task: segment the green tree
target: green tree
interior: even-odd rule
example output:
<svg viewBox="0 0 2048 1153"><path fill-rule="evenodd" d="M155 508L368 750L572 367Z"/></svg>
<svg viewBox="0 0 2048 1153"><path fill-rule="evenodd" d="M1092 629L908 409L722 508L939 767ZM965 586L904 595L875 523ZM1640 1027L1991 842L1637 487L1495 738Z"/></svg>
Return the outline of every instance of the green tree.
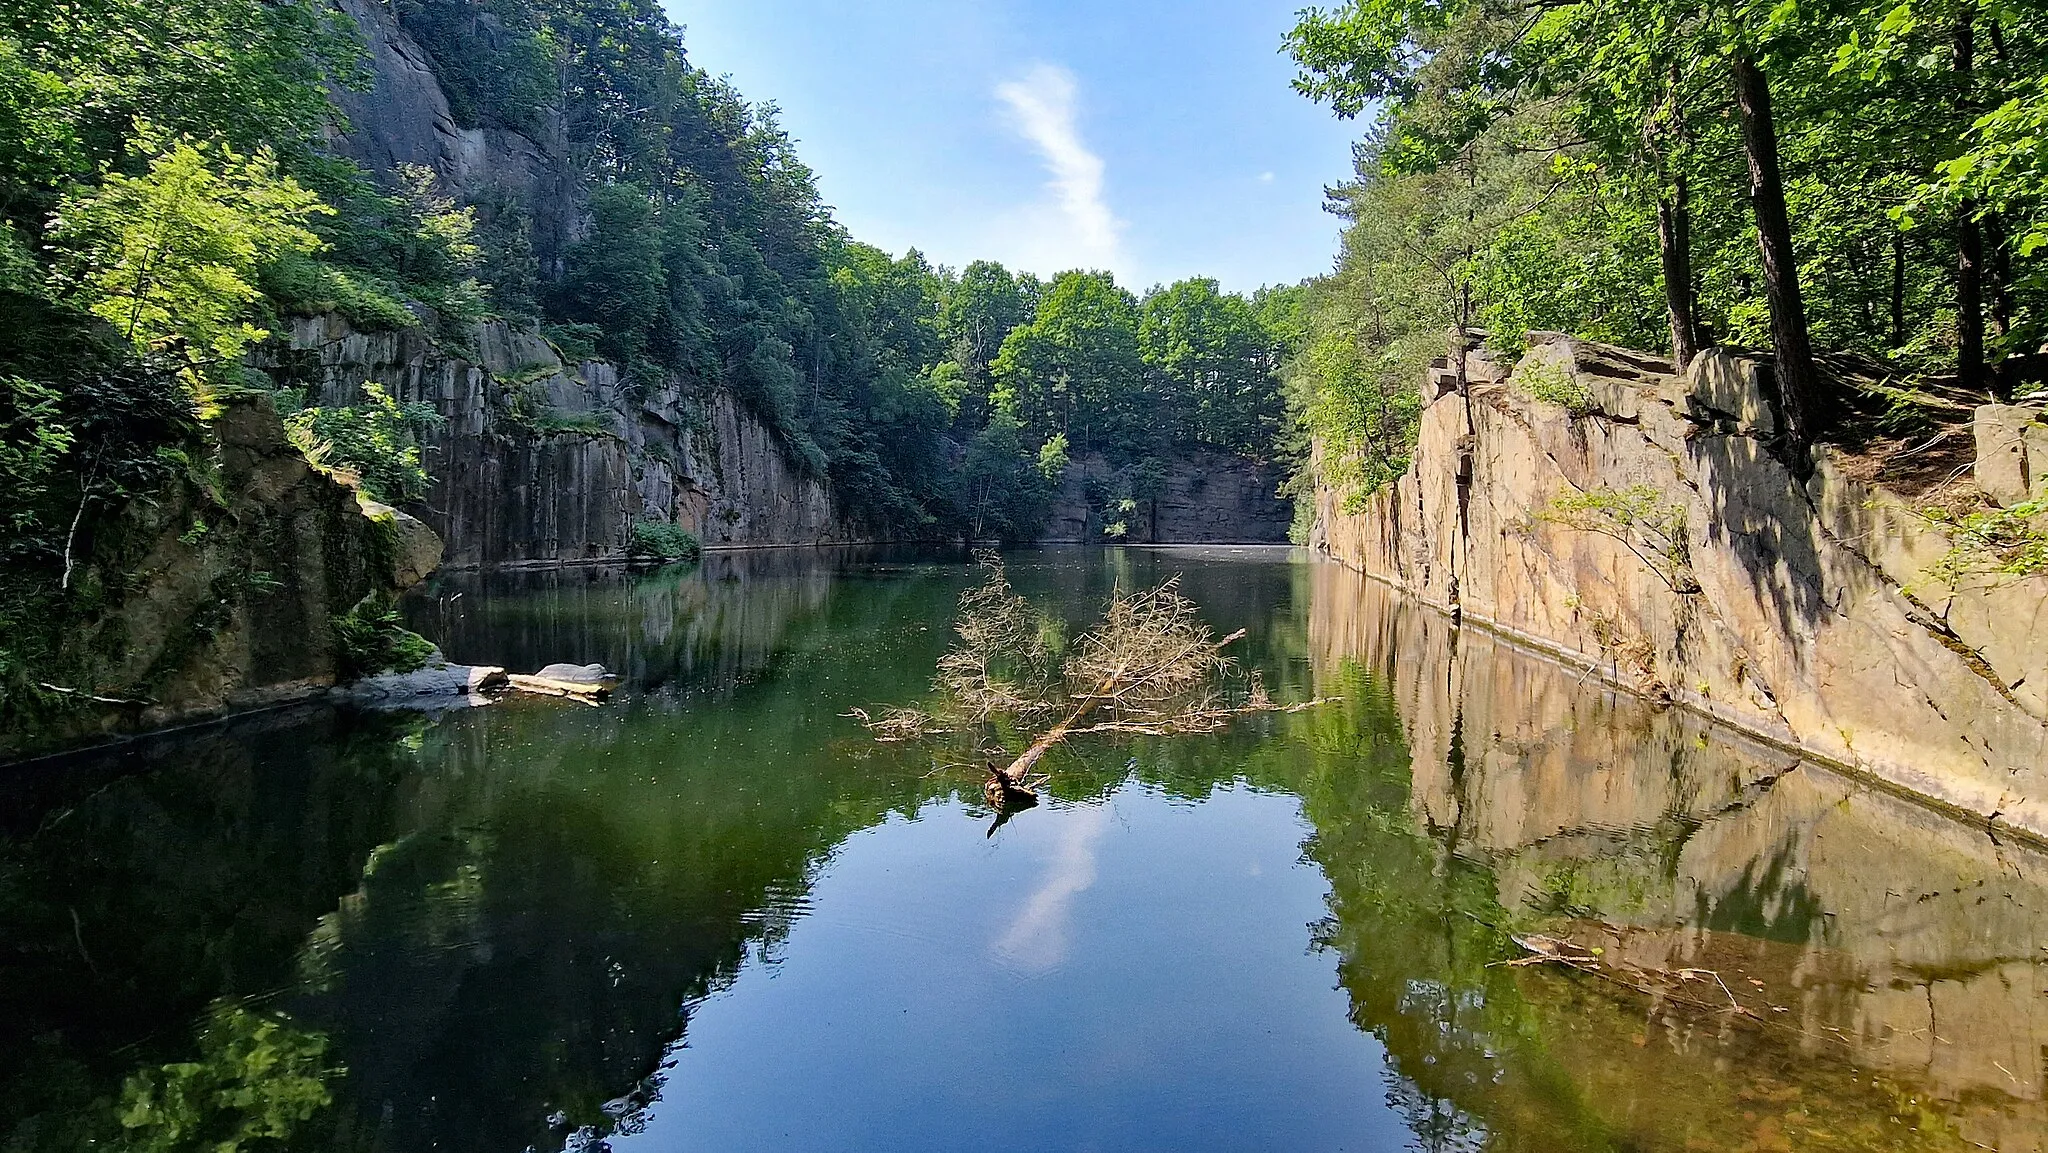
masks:
<svg viewBox="0 0 2048 1153"><path fill-rule="evenodd" d="M1142 305L1138 341L1143 359L1160 378L1163 402L1176 416L1174 433L1190 442L1228 451L1262 456L1272 450L1284 407L1274 372L1278 368L1275 344L1251 304L1238 295L1222 293L1214 280L1195 277L1147 295Z"/></svg>
<svg viewBox="0 0 2048 1153"><path fill-rule="evenodd" d="M251 322L261 296L255 282L260 268L282 256L311 253L320 244L307 223L325 208L314 194L280 173L267 150L246 156L223 145L178 138L157 154L141 177L109 173L98 187L62 201L51 230L66 256L65 281L70 295L82 306L115 327L139 352L173 362L202 410L209 407L218 388L240 381L242 353L269 333Z"/></svg>
<svg viewBox="0 0 2048 1153"><path fill-rule="evenodd" d="M558 295L563 316L597 325L602 333L599 350L623 361L634 361L646 351L652 326L661 313L670 288L664 263L663 236L656 224L655 210L645 190L633 184L607 184L593 190L590 200L590 222L587 234L567 251L565 275Z"/></svg>
<svg viewBox="0 0 2048 1153"><path fill-rule="evenodd" d="M970 539L997 538L1007 542L1028 542L1039 535L1059 476L1066 466L1063 438L1056 436L1035 453L1029 445L1025 429L1011 412L998 408L968 446L955 477L955 500L961 512L964 530Z"/></svg>
<svg viewBox="0 0 2048 1153"><path fill-rule="evenodd" d="M1034 319L1009 333L992 365L995 404L1016 416L1032 440L1041 443L1063 432L1077 451L1100 450L1138 455L1158 440L1152 394L1137 338L1138 302L1106 273L1075 271L1056 276L1040 302Z"/></svg>

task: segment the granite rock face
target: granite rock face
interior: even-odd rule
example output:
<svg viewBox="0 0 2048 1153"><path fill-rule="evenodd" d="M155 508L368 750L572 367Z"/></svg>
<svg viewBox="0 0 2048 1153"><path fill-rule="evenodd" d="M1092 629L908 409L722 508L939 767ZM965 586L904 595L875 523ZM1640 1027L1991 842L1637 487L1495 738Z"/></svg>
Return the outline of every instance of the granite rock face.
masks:
<svg viewBox="0 0 2048 1153"><path fill-rule="evenodd" d="M0 759L101 739L306 698L335 684L343 670L332 620L368 599L388 600L423 577L440 550L430 530L403 513L359 500L356 490L313 468L290 442L267 397L238 396L208 428L208 484L180 478L150 498L129 501L114 526L106 530L80 583L98 591L103 604L69 636L58 666L78 683L62 686L76 706L37 731L0 733Z"/></svg>
<svg viewBox="0 0 2048 1153"><path fill-rule="evenodd" d="M339 8L358 25L366 47L368 86L335 88L331 96L346 118L330 140L335 151L387 180L402 166L429 167L459 202L488 205L506 200L531 216L533 250L545 267L552 267L566 245L580 234L582 207L580 188L558 118L538 126L532 135L492 126L464 127L455 119L429 53L406 32L388 5L375 0L339 0Z"/></svg>
<svg viewBox="0 0 2048 1153"><path fill-rule="evenodd" d="M1980 488L1995 502L2005 507L2028 501L2048 499L2048 410L2026 406L1987 404L1976 408L1973 425L1976 447L1975 478Z"/></svg>
<svg viewBox="0 0 2048 1153"><path fill-rule="evenodd" d="M677 523L711 546L816 545L850 539L827 486L792 463L772 433L724 390L698 397L673 378L642 392L627 387L615 366L599 359L570 364L535 329L492 320L470 329L459 352L433 340L421 329L360 333L336 314L294 319L287 339L265 351L261 366L280 384L306 388L308 404L360 404L365 381L384 384L398 400L431 403L446 423L425 437L425 460L435 483L415 513L446 541L445 567L624 560L635 520Z"/></svg>
<svg viewBox="0 0 2048 1153"><path fill-rule="evenodd" d="M1642 355L1556 336L1532 349L1508 380L1437 398L1426 409L1411 471L1350 514L1336 492L1319 492L1313 547L1459 616L1539 645L1651 697L1679 703L1969 811L2048 836L2048 641L2048 577L1982 577L1945 585L1936 570L1954 543L1888 491L1847 478L1828 448L1814 450L1812 475L1802 483L1768 451L1763 436L1772 425L1758 363L1709 351L1682 376ZM1533 366L1570 375L1595 402L1583 416L1531 396L1521 378Z"/></svg>
<svg viewBox="0 0 2048 1153"><path fill-rule="evenodd" d="M1461 630L1389 587L1332 564L1310 570L1309 649L1319 693L1355 692L1354 673L1368 673L1397 713L1410 762L1408 807L1418 825L1486 865L1504 909L1552 908L1561 889L1587 917L1574 923L1579 941L1651 972L1689 966L1764 978L1801 1019L1786 1044L1810 1053L1811 1037L1827 1035L1860 1067L1912 1082L1915 1091L1945 1102L1960 1135L1984 1149L2048 1148L2048 1072L2037 1059L2048 1039L2048 940L2036 911L2048 897L2048 854L1810 762L1689 711L1618 693L1484 630ZM1590 1096L1619 1083L1639 1086L1615 1117L1651 1134L1675 1131L1664 1096L1642 1082L1641 1050L1559 1046L1560 1068ZM1707 1061L1731 1059L1703 1032L1674 1043ZM1660 845L1656 831L1677 826L1685 835ZM1683 1075L1660 1074L1659 1086L1683 1085Z"/></svg>
<svg viewBox="0 0 2048 1153"><path fill-rule="evenodd" d="M1286 543L1293 517L1293 502L1277 494L1286 474L1279 466L1221 453L1199 451L1171 456L1157 497L1137 500L1128 512L1106 508L1107 498L1119 489L1115 470L1098 454L1069 464L1041 538L1050 543ZM1121 538L1105 535L1105 524L1119 521L1127 527Z"/></svg>

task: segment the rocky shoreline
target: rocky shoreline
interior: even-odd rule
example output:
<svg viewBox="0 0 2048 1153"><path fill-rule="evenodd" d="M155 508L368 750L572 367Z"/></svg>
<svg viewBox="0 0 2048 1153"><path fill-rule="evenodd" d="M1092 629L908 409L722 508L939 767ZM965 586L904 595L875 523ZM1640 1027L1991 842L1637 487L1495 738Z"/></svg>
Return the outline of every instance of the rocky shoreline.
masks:
<svg viewBox="0 0 2048 1153"><path fill-rule="evenodd" d="M1641 695L1694 709L1774 743L1877 778L1933 801L2035 836L2048 836L2048 629L2048 577L1954 571L1956 541L1909 498L1861 475L1849 453L1821 446L1803 482L1768 451L1776 427L1758 362L1713 350L1680 375L1657 358L1552 334L1532 334L1532 349L1511 369L1476 361L1468 395L1443 387L1428 402L1410 471L1355 508L1330 490L1319 492L1313 548L1444 611L1585 668ZM1986 466L1986 494L2017 495L1994 477L2013 470L2010 448ZM2006 411L1979 411L1979 426L2032 428ZM2023 491L2034 484L2022 452Z"/></svg>

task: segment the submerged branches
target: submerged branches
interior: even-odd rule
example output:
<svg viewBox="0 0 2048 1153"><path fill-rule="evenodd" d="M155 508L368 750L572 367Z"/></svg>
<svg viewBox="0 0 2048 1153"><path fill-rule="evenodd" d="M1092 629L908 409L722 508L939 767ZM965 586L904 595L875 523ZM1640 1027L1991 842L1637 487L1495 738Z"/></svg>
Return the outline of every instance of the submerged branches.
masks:
<svg viewBox="0 0 2048 1153"><path fill-rule="evenodd" d="M874 714L858 708L849 712L881 741L894 742L997 725L1015 732L1045 726L1007 765L987 758L987 797L999 810L1035 804L1038 762L1055 746L1074 735L1113 732L1158 736L1213 731L1245 712L1298 711L1321 701L1285 706L1275 704L1255 671L1233 687L1235 665L1223 649L1245 635L1243 629L1220 638L1200 618L1196 605L1180 593L1178 576L1144 592L1115 594L1098 622L1069 646L1060 623L1041 616L1011 587L998 561L987 559L989 578L962 595L955 629L961 640L938 661L933 701L928 706L896 706Z"/></svg>

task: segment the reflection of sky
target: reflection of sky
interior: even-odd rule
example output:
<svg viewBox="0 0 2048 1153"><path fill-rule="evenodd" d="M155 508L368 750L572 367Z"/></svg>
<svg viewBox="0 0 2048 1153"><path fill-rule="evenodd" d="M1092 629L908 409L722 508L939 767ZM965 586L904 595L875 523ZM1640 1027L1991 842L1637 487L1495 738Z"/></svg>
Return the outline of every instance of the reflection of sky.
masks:
<svg viewBox="0 0 2048 1153"><path fill-rule="evenodd" d="M1042 883L1031 893L1018 914L992 946L996 955L1026 970L1043 971L1055 967L1066 960L1070 943L1074 897L1090 888L1096 880L1096 845L1108 823L1110 804L1082 807L1061 824L1055 848Z"/></svg>
<svg viewBox="0 0 2048 1153"><path fill-rule="evenodd" d="M692 1149L1401 1149L1413 1138L1387 1088L1391 1072L1378 1039L1353 1027L1332 953L1309 948L1311 926L1327 916L1328 884L1300 854L1308 830L1295 798L1226 786L1197 804L1128 784L1098 805L1050 805L1021 813L986 840L982 822L959 804L940 804L847 837L823 869L774 966L748 963L728 990L695 1006L639 1131L607 1139L621 1153Z"/></svg>

